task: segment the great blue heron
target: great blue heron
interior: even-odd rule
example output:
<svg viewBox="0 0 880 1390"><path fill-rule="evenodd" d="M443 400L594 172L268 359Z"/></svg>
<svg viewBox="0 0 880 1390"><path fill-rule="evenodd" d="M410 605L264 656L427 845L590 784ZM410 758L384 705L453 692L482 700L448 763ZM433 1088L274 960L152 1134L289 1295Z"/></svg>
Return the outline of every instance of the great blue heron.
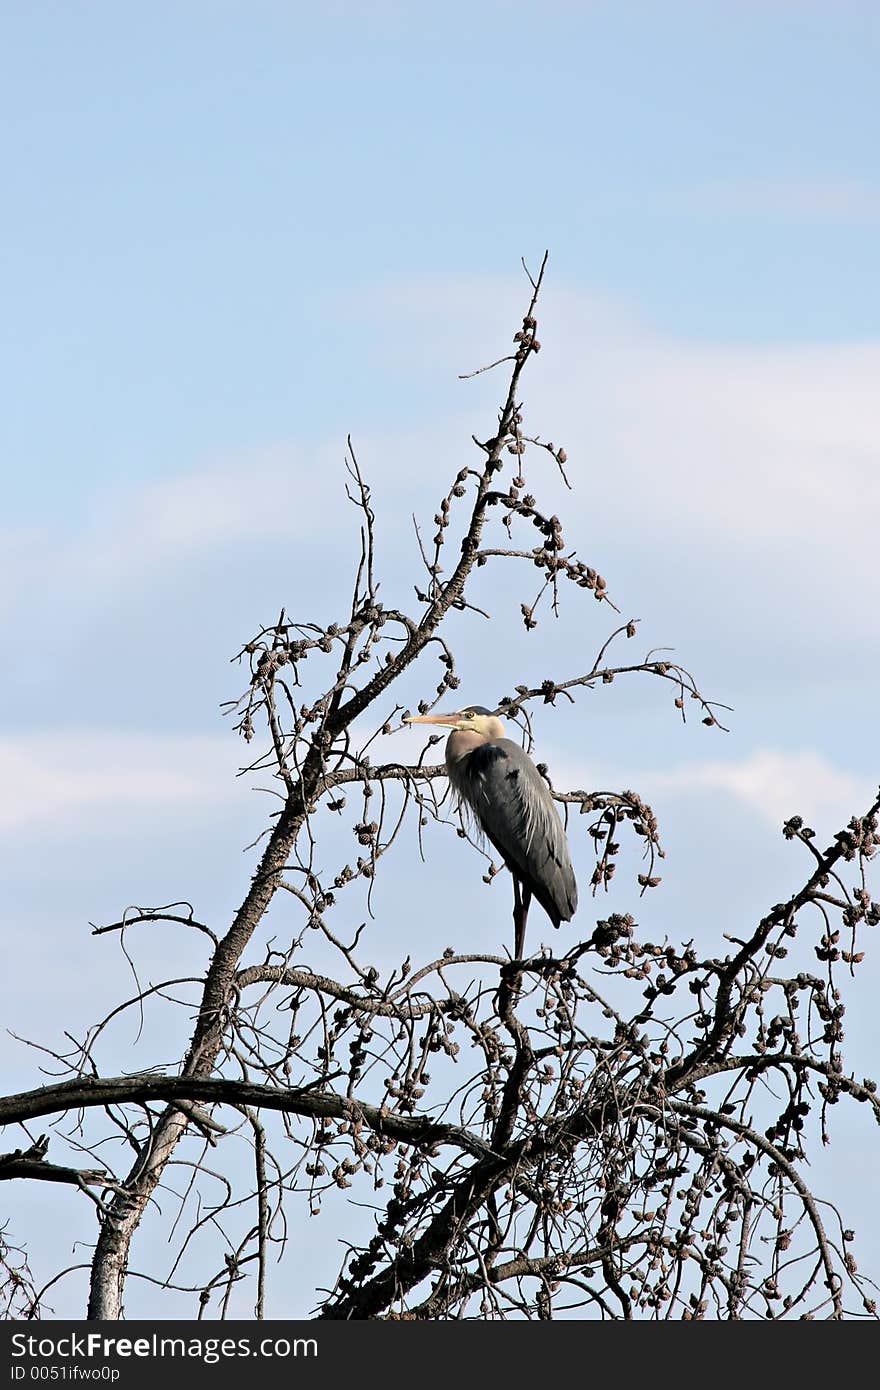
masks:
<svg viewBox="0 0 880 1390"><path fill-rule="evenodd" d="M503 722L483 706L472 706L454 713L410 716L406 722L433 724L451 729L445 746L445 760L450 782L458 797L473 813L480 829L502 857L514 880L515 959L522 959L527 914L532 896L541 904L555 927L572 918L577 906L577 890L565 833L547 784L528 755L518 744L506 737Z"/></svg>

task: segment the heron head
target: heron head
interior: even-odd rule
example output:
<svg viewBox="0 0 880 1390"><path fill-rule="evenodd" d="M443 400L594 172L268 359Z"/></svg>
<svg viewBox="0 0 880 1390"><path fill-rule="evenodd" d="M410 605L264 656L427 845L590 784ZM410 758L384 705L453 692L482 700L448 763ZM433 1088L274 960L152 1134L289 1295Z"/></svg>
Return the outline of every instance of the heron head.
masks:
<svg viewBox="0 0 880 1390"><path fill-rule="evenodd" d="M472 705L458 711L443 714L435 713L407 717L404 722L412 724L419 723L431 724L446 728L450 731L470 731L486 739L497 739L505 736L505 729L502 721L485 707L477 705Z"/></svg>

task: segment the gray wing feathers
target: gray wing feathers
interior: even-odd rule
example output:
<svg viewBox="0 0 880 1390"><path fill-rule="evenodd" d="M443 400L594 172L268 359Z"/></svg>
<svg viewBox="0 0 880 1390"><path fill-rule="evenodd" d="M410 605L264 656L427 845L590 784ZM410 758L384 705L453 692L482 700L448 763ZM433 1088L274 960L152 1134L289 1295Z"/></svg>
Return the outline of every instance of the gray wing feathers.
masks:
<svg viewBox="0 0 880 1390"><path fill-rule="evenodd" d="M577 889L563 828L547 786L529 757L513 740L501 739L475 749L448 770L454 788L471 809L484 833L503 857L508 867L533 893L555 924L572 917L577 907Z"/></svg>

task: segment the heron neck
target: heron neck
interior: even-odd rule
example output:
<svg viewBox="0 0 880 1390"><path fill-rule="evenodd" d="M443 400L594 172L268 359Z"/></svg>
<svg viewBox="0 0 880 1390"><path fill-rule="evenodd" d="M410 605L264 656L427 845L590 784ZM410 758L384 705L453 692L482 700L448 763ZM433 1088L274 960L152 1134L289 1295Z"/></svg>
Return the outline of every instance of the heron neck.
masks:
<svg viewBox="0 0 880 1390"><path fill-rule="evenodd" d="M487 740L480 733L470 730L456 730L451 731L446 743L445 756L447 765L454 765L478 747L484 744Z"/></svg>

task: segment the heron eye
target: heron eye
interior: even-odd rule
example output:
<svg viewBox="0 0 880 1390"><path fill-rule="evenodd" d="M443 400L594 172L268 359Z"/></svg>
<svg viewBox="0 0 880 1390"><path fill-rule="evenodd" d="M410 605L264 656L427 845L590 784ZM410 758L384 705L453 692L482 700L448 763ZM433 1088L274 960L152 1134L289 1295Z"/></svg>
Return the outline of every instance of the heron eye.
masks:
<svg viewBox="0 0 880 1390"><path fill-rule="evenodd" d="M476 716L473 710L465 711L465 719L472 719Z"/></svg>

